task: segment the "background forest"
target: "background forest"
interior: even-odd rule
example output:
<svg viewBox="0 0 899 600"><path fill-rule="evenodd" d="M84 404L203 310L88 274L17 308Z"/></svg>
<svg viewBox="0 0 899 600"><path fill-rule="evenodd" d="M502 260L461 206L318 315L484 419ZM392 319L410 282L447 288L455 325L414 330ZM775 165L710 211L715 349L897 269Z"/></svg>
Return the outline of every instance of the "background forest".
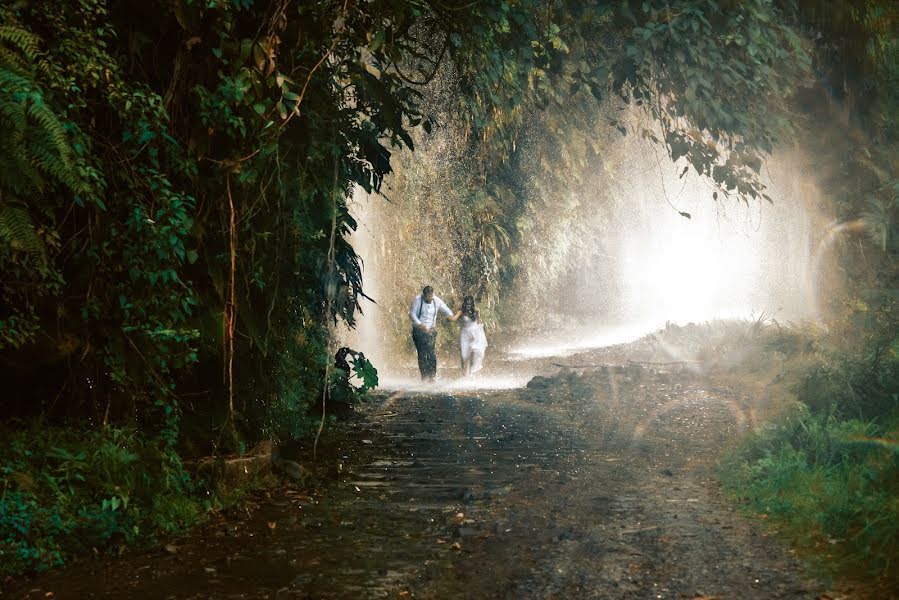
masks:
<svg viewBox="0 0 899 600"><path fill-rule="evenodd" d="M535 232L577 227L579 205L570 191L586 178L610 133L639 136L714 185L716 202L768 203L760 172L765 158L784 144L799 144L821 164L829 212L846 226L837 241L844 284L828 308L828 340L817 340L815 363L803 375L799 398L830 423L862 418L876 438L895 432L897 394L896 259L899 200L899 55L896 8L892 2L801 0L696 1L490 0L350 1L172 0L137 3L120 0L3 0L0 13L0 372L3 383L0 514L0 572L43 569L90 548L117 547L189 525L209 506L181 465L182 458L243 450L260 439L300 439L315 431L314 410L326 389L337 401L352 401L374 382L373 365L351 353L366 385L355 387L333 371L332 324L354 324L366 295L362 264L348 240L357 225L347 206L354 189L401 195L415 168L399 171L392 191L381 187L402 154L414 165L416 141L438 138L453 151L432 184L444 220L460 231L456 267L438 269L434 282L445 289L470 290L508 327L517 279L529 260L561 261ZM879 448L892 462L869 481L885 481L897 467L895 441ZM426 210L428 199L405 195L409 212ZM415 270L394 275L418 281Z"/></svg>

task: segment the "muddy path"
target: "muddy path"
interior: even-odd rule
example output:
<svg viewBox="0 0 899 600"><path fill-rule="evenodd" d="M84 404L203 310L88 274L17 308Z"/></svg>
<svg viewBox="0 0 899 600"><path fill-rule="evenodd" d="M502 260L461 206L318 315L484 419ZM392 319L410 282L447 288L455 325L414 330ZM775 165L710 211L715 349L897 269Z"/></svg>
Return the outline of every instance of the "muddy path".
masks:
<svg viewBox="0 0 899 600"><path fill-rule="evenodd" d="M217 517L165 551L81 563L32 581L14 583L8 597L55 598L578 598L818 598L820 585L805 578L795 557L724 499L713 474L714 460L751 422L751 400L677 367L605 366L536 379L521 389L381 393L340 431L324 441L324 450L307 485L285 484L257 497L248 507Z"/></svg>

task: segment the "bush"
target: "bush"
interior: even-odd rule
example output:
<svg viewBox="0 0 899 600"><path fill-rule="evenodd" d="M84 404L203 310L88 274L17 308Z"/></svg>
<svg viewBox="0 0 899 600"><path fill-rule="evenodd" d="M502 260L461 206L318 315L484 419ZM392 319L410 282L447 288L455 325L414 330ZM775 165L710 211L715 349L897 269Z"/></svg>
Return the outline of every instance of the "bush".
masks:
<svg viewBox="0 0 899 600"><path fill-rule="evenodd" d="M854 419L842 420L834 414L819 414L802 407L780 423L753 435L722 462L720 475L726 486L753 511L764 515L799 546L814 550L814 554L831 560L830 565L848 574L873 578L887 585L899 585L899 457L899 412L879 422Z"/></svg>
<svg viewBox="0 0 899 600"><path fill-rule="evenodd" d="M64 563L69 557L93 550L100 552L154 539L157 534L176 531L197 521L203 513L203 503L192 496L193 486L177 455L134 431L119 429L82 430L44 427L15 432L3 432L6 443L0 450L0 575L44 570Z"/></svg>
<svg viewBox="0 0 899 600"><path fill-rule="evenodd" d="M809 370L797 386L796 391L799 398L816 412L833 412L845 418L873 419L895 413L899 405L899 341L868 344L862 350L850 352L841 351L828 354L820 363Z"/></svg>

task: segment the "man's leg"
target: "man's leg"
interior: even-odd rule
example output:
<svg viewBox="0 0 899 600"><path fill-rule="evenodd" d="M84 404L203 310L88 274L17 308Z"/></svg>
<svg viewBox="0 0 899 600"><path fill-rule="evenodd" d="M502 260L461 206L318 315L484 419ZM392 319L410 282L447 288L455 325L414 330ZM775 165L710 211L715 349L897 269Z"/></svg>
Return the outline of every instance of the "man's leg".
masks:
<svg viewBox="0 0 899 600"><path fill-rule="evenodd" d="M436 376L437 368L436 343L436 331L433 334L429 333L425 336L427 341L426 374L429 381L434 381Z"/></svg>
<svg viewBox="0 0 899 600"><path fill-rule="evenodd" d="M415 346L416 347L419 371L422 380L427 379L429 366L428 361L428 348L427 339L429 336L417 329L413 329L412 335Z"/></svg>

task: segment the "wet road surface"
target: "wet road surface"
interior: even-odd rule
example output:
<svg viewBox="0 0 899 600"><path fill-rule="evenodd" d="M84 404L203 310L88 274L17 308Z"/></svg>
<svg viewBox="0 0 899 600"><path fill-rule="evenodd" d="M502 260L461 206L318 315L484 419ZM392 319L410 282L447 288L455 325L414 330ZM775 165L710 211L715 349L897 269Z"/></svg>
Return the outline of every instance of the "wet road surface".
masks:
<svg viewBox="0 0 899 600"><path fill-rule="evenodd" d="M643 369L632 365L570 372L535 380L522 389L380 393L339 436L324 440L325 450L313 469L319 477L303 486L285 483L240 512L216 519L176 543L177 553L158 552L103 561L91 561L39 578L13 591L13 597L98 598L673 598L817 598L817 584L802 577L798 563L787 550L723 499L712 472L716 455L752 422L751 401L677 368Z"/></svg>

